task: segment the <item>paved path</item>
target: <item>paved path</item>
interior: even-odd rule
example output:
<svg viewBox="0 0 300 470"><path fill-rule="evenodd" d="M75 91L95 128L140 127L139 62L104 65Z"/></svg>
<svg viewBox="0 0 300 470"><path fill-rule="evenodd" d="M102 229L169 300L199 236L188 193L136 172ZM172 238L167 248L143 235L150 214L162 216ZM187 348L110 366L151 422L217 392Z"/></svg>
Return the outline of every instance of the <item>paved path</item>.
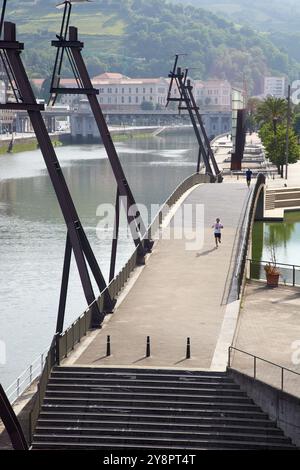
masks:
<svg viewBox="0 0 300 470"><path fill-rule="evenodd" d="M193 367L210 368L226 310L226 299L232 266L232 260L237 230L248 192L246 185L225 183L200 185L186 199L185 204L203 204L205 211L204 247L193 252L186 250L186 240L159 240L144 269L124 300L101 330L96 334L92 342L78 359L76 364L103 365L129 365L170 367ZM225 227L222 246L216 251L211 227L216 217L220 217ZM145 359L146 335L152 336L152 358ZM187 337L191 337L192 347L192 359L185 361L185 347ZM111 335L112 349L113 356L105 358L106 335ZM195 224L188 218L188 235L195 234ZM177 225L172 223L172 234Z"/></svg>
<svg viewBox="0 0 300 470"><path fill-rule="evenodd" d="M241 311L234 346L240 349L300 373L300 288L285 287L281 286L277 289L268 289L264 283L252 281L247 284L243 301L243 307ZM274 386L280 387L281 372L277 367L257 361L257 377ZM253 374L253 359L236 352L233 357L233 366L239 370L251 375ZM287 391L300 396L300 377L285 373L285 386Z"/></svg>

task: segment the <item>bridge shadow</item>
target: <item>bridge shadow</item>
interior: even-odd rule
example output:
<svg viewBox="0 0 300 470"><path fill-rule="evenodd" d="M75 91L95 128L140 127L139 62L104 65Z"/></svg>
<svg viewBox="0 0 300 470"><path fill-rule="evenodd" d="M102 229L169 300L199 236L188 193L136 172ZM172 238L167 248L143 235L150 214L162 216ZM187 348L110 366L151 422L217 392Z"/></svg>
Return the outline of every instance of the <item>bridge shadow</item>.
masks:
<svg viewBox="0 0 300 470"><path fill-rule="evenodd" d="M214 251L218 248L215 247L209 250L203 251L205 252L197 253L196 256L197 258L200 257L209 255L211 253L216 252Z"/></svg>

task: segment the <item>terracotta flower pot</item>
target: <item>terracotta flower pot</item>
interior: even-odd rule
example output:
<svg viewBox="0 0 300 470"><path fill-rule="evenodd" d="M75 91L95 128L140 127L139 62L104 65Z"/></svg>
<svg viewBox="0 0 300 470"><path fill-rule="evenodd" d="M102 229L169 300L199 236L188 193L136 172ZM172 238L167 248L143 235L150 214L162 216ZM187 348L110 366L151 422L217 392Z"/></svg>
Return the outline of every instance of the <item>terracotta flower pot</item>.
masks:
<svg viewBox="0 0 300 470"><path fill-rule="evenodd" d="M266 275L267 279L267 283L268 287L272 287L273 288L278 287L279 283L279 278L280 274L278 273L267 273Z"/></svg>

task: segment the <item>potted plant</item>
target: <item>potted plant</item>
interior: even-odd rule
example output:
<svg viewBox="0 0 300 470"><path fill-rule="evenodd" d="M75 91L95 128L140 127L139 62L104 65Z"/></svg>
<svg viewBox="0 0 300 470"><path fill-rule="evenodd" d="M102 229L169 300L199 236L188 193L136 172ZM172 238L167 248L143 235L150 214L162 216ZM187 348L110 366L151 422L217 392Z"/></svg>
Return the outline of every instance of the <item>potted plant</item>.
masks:
<svg viewBox="0 0 300 470"><path fill-rule="evenodd" d="M269 245L271 257L271 261L264 266L264 269L266 273L267 282L267 286L270 287L275 288L273 287L278 287L279 282L280 272L277 266L276 261L276 255L275 246L276 245L272 244L270 246Z"/></svg>

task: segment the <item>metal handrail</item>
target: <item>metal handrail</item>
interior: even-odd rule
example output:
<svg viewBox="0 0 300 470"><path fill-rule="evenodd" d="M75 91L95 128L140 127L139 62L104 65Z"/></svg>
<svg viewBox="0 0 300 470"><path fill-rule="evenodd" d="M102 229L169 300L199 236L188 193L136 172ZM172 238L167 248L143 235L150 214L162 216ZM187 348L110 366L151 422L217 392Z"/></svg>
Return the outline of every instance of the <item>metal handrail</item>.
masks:
<svg viewBox="0 0 300 470"><path fill-rule="evenodd" d="M273 264L279 268L287 269L292 273L292 277L291 282L281 273L279 272L280 276L283 280L283 284L289 286L296 287L300 285L296 278L296 273L300 271L300 267L299 265L295 265L277 262ZM251 268L256 266L260 268L264 265L268 265L268 264L272 263L272 260L268 261L247 259L247 262L250 263L250 274L249 278L252 279L257 280L261 278L259 277L252 276L252 272Z"/></svg>
<svg viewBox="0 0 300 470"><path fill-rule="evenodd" d="M247 239L247 227L245 227L245 223L249 220L251 210L251 206L250 201L252 204L252 200L254 196L254 191L252 187L248 195L246 203L247 209L245 213L244 214L243 220L241 225L243 229L243 236L242 240L240 253L238 259L236 271L235 275L236 279L239 276L244 254L243 249L245 246Z"/></svg>
<svg viewBox="0 0 300 470"><path fill-rule="evenodd" d="M237 348L232 346L230 346L228 350L228 368L232 370L231 363L232 365L231 357L231 353L232 351L236 351L253 358L253 377L255 381L257 378L257 360L271 365L280 369L281 373L281 391L284 391L284 371L291 373L300 377L300 373L281 365L275 363L269 360L262 358L261 357Z"/></svg>
<svg viewBox="0 0 300 470"><path fill-rule="evenodd" d="M44 351L37 359L24 370L10 386L6 388L5 392L11 404L14 404L19 397L21 396L24 391L30 387L35 380L39 377L43 370L46 356L47 356L48 350Z"/></svg>
<svg viewBox="0 0 300 470"><path fill-rule="evenodd" d="M278 262L276 260L276 266L286 266L292 268L299 268L300 270L300 265L289 264ZM252 263L263 264L268 264L272 261L268 260L270 261L258 260L248 259L246 260Z"/></svg>

